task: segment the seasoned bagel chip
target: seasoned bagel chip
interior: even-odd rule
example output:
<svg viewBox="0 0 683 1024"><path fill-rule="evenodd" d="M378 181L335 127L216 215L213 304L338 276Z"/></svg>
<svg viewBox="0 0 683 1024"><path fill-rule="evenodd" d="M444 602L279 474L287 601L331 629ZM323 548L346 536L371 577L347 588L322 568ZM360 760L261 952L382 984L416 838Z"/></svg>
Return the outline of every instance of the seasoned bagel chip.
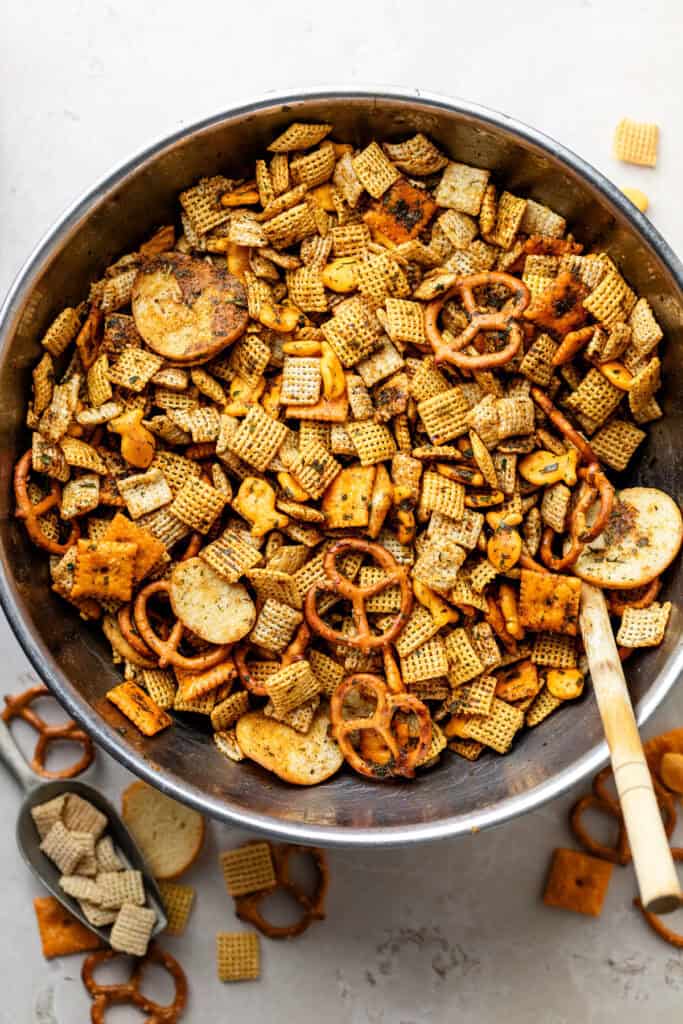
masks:
<svg viewBox="0 0 683 1024"><path fill-rule="evenodd" d="M229 583L200 558L191 558L175 565L171 577L170 599L174 612L186 627L202 639L215 644L223 644L235 642L247 634L254 624L256 617L255 607L245 587L238 583Z"/></svg>
<svg viewBox="0 0 683 1024"><path fill-rule="evenodd" d="M213 357L243 334L248 320L246 292L242 283L223 267L179 253L165 253L147 261L135 279L132 296L132 309L137 329L152 350L165 358L182 363L201 363Z"/></svg>
<svg viewBox="0 0 683 1024"><path fill-rule="evenodd" d="M262 711L251 711L238 720L236 728L237 741L244 755L277 775L286 782L297 785L316 785L335 774L343 764L343 757L337 743L331 736L329 715L322 708L317 712L310 730L305 734L298 733L291 727L266 716Z"/></svg>
<svg viewBox="0 0 683 1024"><path fill-rule="evenodd" d="M634 487L617 492L612 513L605 530L592 544L587 545L572 569L581 579L598 587L633 589L648 583L663 572L677 555L683 540L683 521L677 504L668 494L654 488Z"/></svg>

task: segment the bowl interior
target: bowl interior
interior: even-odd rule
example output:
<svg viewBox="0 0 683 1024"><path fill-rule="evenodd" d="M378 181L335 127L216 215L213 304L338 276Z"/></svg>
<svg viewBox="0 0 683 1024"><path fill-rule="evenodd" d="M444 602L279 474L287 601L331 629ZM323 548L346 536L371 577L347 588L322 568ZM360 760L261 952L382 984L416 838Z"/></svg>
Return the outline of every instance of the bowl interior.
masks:
<svg viewBox="0 0 683 1024"><path fill-rule="evenodd" d="M429 134L454 159L492 169L498 184L547 204L568 218L570 229L587 247L598 245L612 255L636 291L649 299L667 335L664 369L664 419L652 425L637 468L638 481L665 489L680 502L683 486L681 436L683 380L683 302L677 262L657 234L584 164L530 130L511 125L504 117L464 105L386 95L335 95L259 104L215 119L155 147L120 170L73 209L36 254L8 302L3 320L0 377L0 554L3 569L2 596L6 612L37 671L100 742L128 766L167 791L216 815L297 839L324 842L389 842L419 840L481 828L528 809L572 783L604 757L601 727L592 694L521 736L509 756L486 755L473 765L452 755L412 784L372 784L344 773L322 786L310 789L289 787L250 763L233 764L218 753L200 716L181 715L177 725L148 741L105 700L106 689L120 681L98 629L83 624L71 609L49 590L46 562L12 517L11 465L28 444L23 412L42 331L65 304L81 302L91 281L117 256L138 246L154 228L175 216L177 194L201 175L245 173L273 135L292 120L332 120L336 138L361 145L373 138L401 138L418 130ZM671 570L663 596L675 604L665 644L630 661L626 671L641 717L651 712L678 676L682 578Z"/></svg>

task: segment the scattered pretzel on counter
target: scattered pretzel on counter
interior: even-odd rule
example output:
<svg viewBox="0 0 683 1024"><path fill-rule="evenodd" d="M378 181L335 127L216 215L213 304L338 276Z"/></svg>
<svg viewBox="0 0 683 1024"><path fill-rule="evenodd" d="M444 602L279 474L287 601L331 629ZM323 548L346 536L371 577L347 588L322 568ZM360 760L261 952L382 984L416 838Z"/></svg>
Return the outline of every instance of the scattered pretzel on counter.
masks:
<svg viewBox="0 0 683 1024"><path fill-rule="evenodd" d="M302 934L314 921L325 919L325 901L329 884L329 870L326 855L323 850L312 847L299 847L286 844L270 845L275 877L275 887L235 897L235 912L240 919L250 924L268 938L277 939L293 938ZM299 919L288 925L276 925L266 919L261 912L260 905L264 898L278 888L293 897L301 912ZM308 894L290 875L290 860L293 855L303 855L309 857L314 867L316 879L312 894Z"/></svg>
<svg viewBox="0 0 683 1024"><path fill-rule="evenodd" d="M179 197L178 216L107 268L80 306L63 308L42 338L26 420L32 443L15 466L16 517L49 563L50 586L90 624L99 624L124 679L107 693L106 713L119 728L132 721L150 743L180 715L203 715L212 725L216 771L238 772L245 759L294 786L323 784L345 765L364 778L399 785L451 755L473 761L485 753L507 754L520 735L587 691L578 622L581 579L606 589L622 658L662 642L670 612L664 575L683 541L683 522L675 501L653 487L614 488L662 412L658 402L663 332L647 297L637 297L608 252L587 252L557 211L500 187L489 170L454 161L425 134L355 147L336 136L333 125L293 123L236 180L219 174L190 185ZM227 934L220 942L226 978L240 942Z"/></svg>
<svg viewBox="0 0 683 1024"><path fill-rule="evenodd" d="M87 769L94 759L95 753L92 741L88 735L72 720L57 724L48 724L32 706L34 701L46 698L55 699L46 686L39 684L17 695L5 695L5 707L1 715L3 721L9 725L14 719L19 718L27 723L38 735L33 754L29 763L35 773L46 779L66 779L75 777ZM56 743L74 743L84 748L80 758L66 767L55 771L47 769L47 761L50 745Z"/></svg>
<svg viewBox="0 0 683 1024"><path fill-rule="evenodd" d="M122 954L110 949L93 952L84 960L81 972L83 983L92 999L91 1016L92 1024L104 1024L108 1007L112 1005L132 1005L145 1014L148 1024L175 1024L183 1014L187 1001L188 986L185 974L179 963L168 953L154 943L149 947L146 957L135 959L128 982L105 984L95 981L95 971L103 964L108 963ZM172 978L174 987L173 999L170 1004L162 1005L152 1000L141 991L145 969L152 964L163 968Z"/></svg>

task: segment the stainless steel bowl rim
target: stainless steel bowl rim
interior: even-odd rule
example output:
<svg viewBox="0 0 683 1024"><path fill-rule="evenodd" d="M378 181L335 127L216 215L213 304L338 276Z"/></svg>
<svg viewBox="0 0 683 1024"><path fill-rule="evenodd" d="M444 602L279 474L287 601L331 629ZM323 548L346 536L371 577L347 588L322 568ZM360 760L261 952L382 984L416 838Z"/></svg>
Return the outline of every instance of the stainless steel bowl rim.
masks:
<svg viewBox="0 0 683 1024"><path fill-rule="evenodd" d="M79 697L41 639L28 626L17 587L2 565L0 569L0 604L29 661L69 713L90 733L94 740L130 770L168 794L211 816L288 841L329 846L391 846L428 842L483 830L535 809L557 797L603 765L609 756L606 742L599 743L569 767L526 792L510 796L492 808L471 812L468 823L450 818L398 827L366 828L317 826L287 821L233 807L173 777L159 776L158 770L141 755L117 743L115 732ZM683 292L683 265L651 222L596 168L545 134L505 114L464 100L416 90L412 91L385 86L302 90L245 103L197 122L168 135L128 158L75 201L40 241L21 268L0 310L0 336L3 346L8 343L8 327L56 243L65 237L91 208L126 177L180 139L221 123L226 119L307 100L347 99L418 101L427 107L472 117L511 134L562 161L597 192L603 200L631 224L655 252ZM675 657L640 702L637 716L640 724L645 723L669 692L683 669L683 644Z"/></svg>

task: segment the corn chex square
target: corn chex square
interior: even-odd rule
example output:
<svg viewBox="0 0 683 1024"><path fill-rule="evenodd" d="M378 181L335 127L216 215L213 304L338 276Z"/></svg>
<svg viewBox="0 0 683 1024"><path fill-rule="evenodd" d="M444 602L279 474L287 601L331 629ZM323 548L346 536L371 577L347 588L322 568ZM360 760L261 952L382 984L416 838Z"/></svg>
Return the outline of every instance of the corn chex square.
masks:
<svg viewBox="0 0 683 1024"><path fill-rule="evenodd" d="M381 149L377 142L373 141L352 160L353 168L360 182L373 198L380 198L400 176L398 171Z"/></svg>
<svg viewBox="0 0 683 1024"><path fill-rule="evenodd" d="M277 882L272 860L270 843L264 842L249 842L235 849L223 852L220 856L220 864L228 893L233 897L237 897L264 890L274 888Z"/></svg>
<svg viewBox="0 0 683 1024"><path fill-rule="evenodd" d="M459 571L466 557L466 551L450 540L442 538L430 538L423 546L413 567L413 577L440 593L447 594L456 583Z"/></svg>
<svg viewBox="0 0 683 1024"><path fill-rule="evenodd" d="M321 325L321 329L326 339L344 366L349 368L371 353L379 345L380 325L375 314L360 296L356 296L337 307L333 316Z"/></svg>
<svg viewBox="0 0 683 1024"><path fill-rule="evenodd" d="M228 448L243 460L261 471L265 471L288 435L287 427L271 417L258 405L252 405L236 432L228 439Z"/></svg>
<svg viewBox="0 0 683 1024"><path fill-rule="evenodd" d="M638 447L646 437L646 433L629 421L614 419L599 430L591 440L591 447L600 460L616 471L623 471Z"/></svg>
<svg viewBox="0 0 683 1024"><path fill-rule="evenodd" d="M244 536L231 528L227 528L217 539L201 549L198 556L209 565L216 572L230 583L236 582L243 575L259 563L263 559L257 547L245 540Z"/></svg>
<svg viewBox="0 0 683 1024"><path fill-rule="evenodd" d="M313 357L288 356L284 359L280 397L280 404L314 405L320 397L322 383L321 366L321 359Z"/></svg>
<svg viewBox="0 0 683 1024"><path fill-rule="evenodd" d="M642 166L655 167L657 162L657 152L659 136L659 126L652 123L637 122L625 117L618 123L614 137L614 156L621 161Z"/></svg>
<svg viewBox="0 0 683 1024"><path fill-rule="evenodd" d="M601 372L593 367L583 379L576 390L571 393L566 401L567 407L576 413L580 413L587 417L598 426L602 424L618 406L624 396L624 392L610 383Z"/></svg>
<svg viewBox="0 0 683 1024"><path fill-rule="evenodd" d="M121 908L112 926L110 937L110 946L115 950L139 957L145 956L156 922L156 914L153 909L126 903Z"/></svg>
<svg viewBox="0 0 683 1024"><path fill-rule="evenodd" d="M418 402L417 409L431 442L436 445L442 444L468 431L468 421L469 405L461 387L455 386L430 398Z"/></svg>
<svg viewBox="0 0 683 1024"><path fill-rule="evenodd" d="M430 512L437 512L453 520L460 520L464 514L465 508L465 488L462 484L431 470L427 470L423 475L418 510L418 517L425 520Z"/></svg>
<svg viewBox="0 0 683 1024"><path fill-rule="evenodd" d="M144 473L116 479L116 485L125 503L129 515L134 519L155 511L172 502L173 494L164 474L159 468L152 468Z"/></svg>
<svg viewBox="0 0 683 1024"><path fill-rule="evenodd" d="M260 974L260 949L258 936L254 933L249 932L227 933L217 933L216 940L217 970L219 980L226 982L256 980Z"/></svg>
<svg viewBox="0 0 683 1024"><path fill-rule="evenodd" d="M463 164L451 162L446 166L436 191L435 196L436 202L441 206L456 210L474 216L479 215L490 175L489 171Z"/></svg>
<svg viewBox="0 0 683 1024"><path fill-rule="evenodd" d="M304 620L300 612L282 603L272 599L268 599L261 608L254 627L249 635L250 640L255 644L275 653L280 653L286 648L290 641L295 628Z"/></svg>
<svg viewBox="0 0 683 1024"><path fill-rule="evenodd" d="M223 510L227 499L211 485L195 477L189 477L178 492L169 509L170 513L183 522L193 530L202 533L207 533Z"/></svg>
<svg viewBox="0 0 683 1024"><path fill-rule="evenodd" d="M626 608L616 638L617 644L629 648L656 646L661 643L664 637L672 607L670 602L661 603L655 602L647 608Z"/></svg>
<svg viewBox="0 0 683 1024"><path fill-rule="evenodd" d="M193 904L195 896L195 889L189 886L167 881L159 880L158 884L167 920L167 933L175 936L182 935L185 930Z"/></svg>
<svg viewBox="0 0 683 1024"><path fill-rule="evenodd" d="M312 671L310 664L306 659L287 666L269 676L265 683L266 692L272 703L275 711L278 715L284 715L305 703L309 701L320 692L320 684Z"/></svg>
<svg viewBox="0 0 683 1024"><path fill-rule="evenodd" d="M470 681L484 672L484 666L475 650L465 628L456 628L445 639L445 645L449 668L448 677L452 686L459 686Z"/></svg>

